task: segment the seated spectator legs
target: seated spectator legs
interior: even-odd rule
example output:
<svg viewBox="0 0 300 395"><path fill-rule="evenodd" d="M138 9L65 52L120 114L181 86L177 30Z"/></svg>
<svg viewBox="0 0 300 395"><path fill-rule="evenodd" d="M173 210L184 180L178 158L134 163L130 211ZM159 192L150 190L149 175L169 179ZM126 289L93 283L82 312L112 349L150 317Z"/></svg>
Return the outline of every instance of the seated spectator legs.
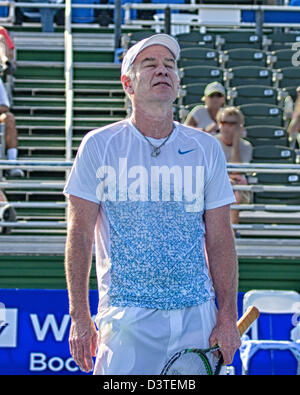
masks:
<svg viewBox="0 0 300 395"><path fill-rule="evenodd" d="M57 11L55 8L40 8L41 20L42 27L42 31L45 32L51 33L54 32L54 16Z"/></svg>
<svg viewBox="0 0 300 395"><path fill-rule="evenodd" d="M247 191L234 191L235 196L236 200L236 204L249 204L250 202L250 193ZM234 173L230 173L229 176L232 185L247 185L248 183L246 177L242 174ZM231 220L232 224L238 224L239 222L239 210L235 209L231 209Z"/></svg>
<svg viewBox="0 0 300 395"><path fill-rule="evenodd" d="M4 121L5 125L5 143L7 155L8 160L17 160L17 156L18 152L17 145L18 138L14 115L10 112L6 106L0 106L0 111L1 117ZM13 177L24 177L24 172L20 169L12 169L7 173Z"/></svg>
<svg viewBox="0 0 300 395"><path fill-rule="evenodd" d="M7 200L3 192L0 190L0 202L7 202Z"/></svg>
<svg viewBox="0 0 300 395"><path fill-rule="evenodd" d="M41 18L42 32L45 32L50 33L54 32L54 17L57 12L58 12L58 8L42 7L39 9ZM53 0L55 1L49 0L29 0L29 2L38 3L52 3L50 4L56 3L60 3L60 1L58 0Z"/></svg>

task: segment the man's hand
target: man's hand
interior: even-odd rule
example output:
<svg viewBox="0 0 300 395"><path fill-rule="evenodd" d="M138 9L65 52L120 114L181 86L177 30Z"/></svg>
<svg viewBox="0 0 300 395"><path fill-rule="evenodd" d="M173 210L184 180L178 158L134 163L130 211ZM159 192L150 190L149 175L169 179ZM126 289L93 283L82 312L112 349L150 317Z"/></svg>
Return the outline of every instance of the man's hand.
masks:
<svg viewBox="0 0 300 395"><path fill-rule="evenodd" d="M71 325L69 339L70 350L71 354L75 361L82 371L88 372L93 369L93 363L92 356L96 356L98 335L94 324L91 318L87 319L81 319L73 319Z"/></svg>
<svg viewBox="0 0 300 395"><path fill-rule="evenodd" d="M224 365L228 365L232 362L234 355L236 351L241 345L240 336L237 326L236 322L227 318L221 321L220 318L217 322L216 325L211 334L209 341L211 347L218 344L224 360Z"/></svg>

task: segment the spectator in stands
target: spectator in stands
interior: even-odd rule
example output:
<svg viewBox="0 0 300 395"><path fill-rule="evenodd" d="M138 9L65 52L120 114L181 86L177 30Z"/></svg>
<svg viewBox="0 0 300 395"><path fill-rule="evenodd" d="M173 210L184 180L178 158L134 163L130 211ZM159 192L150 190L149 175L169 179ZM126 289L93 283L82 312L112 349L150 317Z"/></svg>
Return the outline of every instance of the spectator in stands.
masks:
<svg viewBox="0 0 300 395"><path fill-rule="evenodd" d="M11 222L15 222L17 218L16 213L14 209L8 202L4 194L0 189L0 204L1 202L0 206L0 221ZM4 234L9 234L11 230L11 228L7 227L0 227L0 232ZM5 204L3 206L3 203L7 203Z"/></svg>
<svg viewBox="0 0 300 395"><path fill-rule="evenodd" d="M18 137L14 115L9 111L10 105L4 85L0 78L0 111L1 121L5 123L5 143L8 160L17 160L18 148L17 150ZM8 171L8 175L12 177L24 177L24 172L20 169L12 169Z"/></svg>
<svg viewBox="0 0 300 395"><path fill-rule="evenodd" d="M0 112L1 122L5 122L5 143L7 155L9 160L17 160L17 141L18 137L16 127L14 115L9 111L10 107L10 102L3 82L0 77ZM0 61L2 68L2 73L7 74L12 74L15 69L15 58L14 51L15 47L13 42L9 35L8 31L4 27L0 26ZM16 177L22 177L25 175L21 169L11 169L8 173L9 176Z"/></svg>
<svg viewBox="0 0 300 395"><path fill-rule="evenodd" d="M297 95L291 120L289 124L287 132L289 137L290 146L293 148L300 148L299 140L300 136L300 86L296 89Z"/></svg>
<svg viewBox="0 0 300 395"><path fill-rule="evenodd" d="M15 61L15 47L13 42L7 30L2 26L0 26L0 61L3 75L10 74L12 74L15 70L16 66Z"/></svg>
<svg viewBox="0 0 300 395"><path fill-rule="evenodd" d="M191 112L189 113L185 122L185 125L197 128L209 133L214 134L218 133L218 126L216 120L216 116L221 107L224 105L226 97L225 96L225 90L222 84L218 82L212 82L205 87L203 99L206 105L199 105L193 108Z"/></svg>
<svg viewBox="0 0 300 395"><path fill-rule="evenodd" d="M54 18L57 13L58 13L59 9L60 8L48 7L42 7L39 9L41 18L42 32L45 32L50 33L54 32ZM29 0L29 2L38 3L48 3L52 4L55 3L59 4L63 3L63 0Z"/></svg>
<svg viewBox="0 0 300 395"><path fill-rule="evenodd" d="M247 141L242 138L245 134L244 123L244 117L240 110L235 107L227 107L223 109L220 109L216 117L220 133L215 136L222 146L225 156L227 162L236 163L249 163L252 159L253 148L250 142ZM247 179L243 174L230 172L229 177L232 185L247 185ZM235 191L236 203L239 204L250 204L250 192L246 191ZM231 210L231 218L232 224L239 224L239 210Z"/></svg>

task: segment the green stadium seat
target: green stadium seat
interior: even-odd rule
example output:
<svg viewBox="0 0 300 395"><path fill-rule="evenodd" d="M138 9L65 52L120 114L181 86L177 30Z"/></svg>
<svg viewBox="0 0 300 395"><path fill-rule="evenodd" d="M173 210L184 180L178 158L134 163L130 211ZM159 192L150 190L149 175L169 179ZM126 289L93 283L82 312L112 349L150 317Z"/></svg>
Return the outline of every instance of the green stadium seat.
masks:
<svg viewBox="0 0 300 395"><path fill-rule="evenodd" d="M288 139L286 129L275 126L265 125L257 125L255 126L251 126L247 127L247 135L246 139L251 142L253 146L263 145L267 146L268 145L273 145L288 146Z"/></svg>
<svg viewBox="0 0 300 395"><path fill-rule="evenodd" d="M261 49L247 48L237 48L233 49L227 50L222 53L220 57L221 61L221 65L225 68L229 68L241 66L250 66L248 65L263 67L267 67L267 53Z"/></svg>
<svg viewBox="0 0 300 395"><path fill-rule="evenodd" d="M281 102L281 91L277 89L272 86L268 86L260 85L262 86L248 85L243 85L234 87L229 91L230 101L231 104L237 106L245 104L255 104L259 103L268 104L279 105Z"/></svg>
<svg viewBox="0 0 300 395"><path fill-rule="evenodd" d="M202 101L202 96L203 98L205 88L207 84L205 83L193 83L191 84L183 85L181 88L183 92L182 98L181 100L181 104L185 106L188 105L198 103L199 105Z"/></svg>
<svg viewBox="0 0 300 395"><path fill-rule="evenodd" d="M122 35L121 42L122 47L126 50L136 43L137 42L154 34L155 34L155 31L153 30L137 30L139 31L132 32L125 34Z"/></svg>
<svg viewBox="0 0 300 395"><path fill-rule="evenodd" d="M266 47L268 51L274 51L284 49L291 49L292 45L296 42L300 42L300 35L299 33L277 32L271 33L264 36L264 47Z"/></svg>
<svg viewBox="0 0 300 395"><path fill-rule="evenodd" d="M215 35L210 33L206 33L204 34L197 31L193 31L189 33L187 33L177 34L175 37L178 41L181 48L200 47L204 47L211 48L215 49Z"/></svg>
<svg viewBox="0 0 300 395"><path fill-rule="evenodd" d="M269 145L265 146L257 146L253 147L253 158L252 163L281 163L290 164L295 163L295 154L294 150L288 147L273 145L275 146Z"/></svg>
<svg viewBox="0 0 300 395"><path fill-rule="evenodd" d="M295 50L289 49L280 49L282 50L272 51L268 59L268 63L272 69L279 69L287 67L291 67L293 66L292 61L293 57L295 54Z"/></svg>
<svg viewBox="0 0 300 395"><path fill-rule="evenodd" d="M190 47L188 48L183 48L181 51L180 58L178 62L178 66L179 68L191 66L198 66L198 65L219 67L218 52L212 48Z"/></svg>
<svg viewBox="0 0 300 395"><path fill-rule="evenodd" d="M208 66L192 66L188 67L180 68L181 84L185 85L192 83L204 83L208 84L209 82L216 81L223 83L224 76L223 69L218 67Z"/></svg>
<svg viewBox="0 0 300 395"><path fill-rule="evenodd" d="M256 103L258 104L247 104L239 106L240 111L244 114L245 120L245 126L265 125L282 126L283 124L283 114L282 110L279 106L268 104Z"/></svg>
<svg viewBox="0 0 300 395"><path fill-rule="evenodd" d="M262 42L259 36L253 32L248 32L239 30L235 32L223 32L216 36L216 44L219 49L223 50L227 50L244 47L255 49L262 49Z"/></svg>
<svg viewBox="0 0 300 395"><path fill-rule="evenodd" d="M258 173L248 176L248 184L274 185L283 186L300 186L300 175L291 173ZM300 199L299 192L293 192L289 191L287 192L281 191L283 192L268 192L257 192L253 193L253 203L258 204L270 204L299 205L300 203Z"/></svg>
<svg viewBox="0 0 300 395"><path fill-rule="evenodd" d="M281 88L285 88L289 87L290 88L292 87L296 89L300 84L300 67L286 67L278 70L277 71L274 76L275 81L277 85Z"/></svg>
<svg viewBox="0 0 300 395"><path fill-rule="evenodd" d="M243 85L254 85L256 86L261 85L268 86L272 86L272 78L273 74L271 70L267 68L256 66L240 66L228 69L228 73L225 73L225 79L228 85L232 87Z"/></svg>

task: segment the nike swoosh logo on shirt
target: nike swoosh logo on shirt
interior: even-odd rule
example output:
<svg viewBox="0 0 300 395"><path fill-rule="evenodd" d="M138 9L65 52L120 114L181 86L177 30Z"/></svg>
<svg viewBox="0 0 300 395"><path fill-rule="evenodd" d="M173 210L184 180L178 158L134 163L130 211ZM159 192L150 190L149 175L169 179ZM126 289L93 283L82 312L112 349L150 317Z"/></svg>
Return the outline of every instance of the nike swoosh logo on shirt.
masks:
<svg viewBox="0 0 300 395"><path fill-rule="evenodd" d="M182 151L179 149L178 148L178 152L181 156L182 155L186 154L195 150L195 149L188 150L186 151Z"/></svg>

